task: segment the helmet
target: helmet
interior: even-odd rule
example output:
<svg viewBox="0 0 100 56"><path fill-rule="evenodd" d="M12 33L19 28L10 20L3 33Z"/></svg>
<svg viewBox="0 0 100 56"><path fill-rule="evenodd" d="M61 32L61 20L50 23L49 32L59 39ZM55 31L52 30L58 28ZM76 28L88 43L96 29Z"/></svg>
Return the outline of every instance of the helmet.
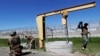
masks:
<svg viewBox="0 0 100 56"><path fill-rule="evenodd" d="M10 36L15 36L17 34L15 30L14 32L11 33Z"/></svg>

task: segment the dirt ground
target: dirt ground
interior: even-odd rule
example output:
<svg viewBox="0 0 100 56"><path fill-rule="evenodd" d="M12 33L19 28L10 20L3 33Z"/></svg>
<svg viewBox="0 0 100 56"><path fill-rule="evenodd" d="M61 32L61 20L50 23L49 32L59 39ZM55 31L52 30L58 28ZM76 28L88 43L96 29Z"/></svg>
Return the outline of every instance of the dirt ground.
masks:
<svg viewBox="0 0 100 56"><path fill-rule="evenodd" d="M33 49L32 53L24 55L21 56L63 56L65 55L61 55L54 53L47 52L37 51L35 49L35 52ZM0 56L9 56L9 48L7 47L0 47ZM81 54L80 52L76 52L73 54L68 54L65 56L96 56L100 55L100 52L95 55L89 55Z"/></svg>
<svg viewBox="0 0 100 56"><path fill-rule="evenodd" d="M45 52L33 51L33 52L29 54L23 55L21 56L54 56L50 54ZM9 48L7 47L0 47L0 56L9 56Z"/></svg>

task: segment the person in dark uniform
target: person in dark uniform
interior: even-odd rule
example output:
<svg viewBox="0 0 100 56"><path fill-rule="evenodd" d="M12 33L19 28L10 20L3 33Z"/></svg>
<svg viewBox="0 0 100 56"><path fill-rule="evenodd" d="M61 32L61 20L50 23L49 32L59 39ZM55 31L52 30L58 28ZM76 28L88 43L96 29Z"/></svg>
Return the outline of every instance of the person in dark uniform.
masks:
<svg viewBox="0 0 100 56"><path fill-rule="evenodd" d="M83 42L82 49L86 49L89 39L88 36L89 32L88 31L88 26L87 28L88 24L89 23L84 23L84 26L82 20L81 23L80 21L77 28L81 29L82 33L81 34L83 38Z"/></svg>
<svg viewBox="0 0 100 56"><path fill-rule="evenodd" d="M14 33L10 34L11 38L9 39L8 40L8 44L10 47L10 56L21 56L23 47L19 44L21 44L20 38L17 34L16 32L12 32Z"/></svg>

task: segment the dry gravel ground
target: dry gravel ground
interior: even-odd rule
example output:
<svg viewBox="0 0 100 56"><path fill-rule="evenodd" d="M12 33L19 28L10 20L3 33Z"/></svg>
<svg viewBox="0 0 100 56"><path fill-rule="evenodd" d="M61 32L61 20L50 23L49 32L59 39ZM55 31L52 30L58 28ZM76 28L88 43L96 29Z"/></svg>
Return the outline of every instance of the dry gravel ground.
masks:
<svg viewBox="0 0 100 56"><path fill-rule="evenodd" d="M33 51L32 53L25 55L21 55L24 56L54 56L50 54L45 52ZM7 47L1 47L0 50L0 56L9 56L9 48Z"/></svg>
<svg viewBox="0 0 100 56"><path fill-rule="evenodd" d="M73 54L61 55L56 53L48 52L36 51L32 51L32 53L25 55L21 55L24 56L99 56L100 54L100 52L99 52L95 55L89 55L81 54L80 52L76 52ZM0 47L0 56L9 56L9 48L7 47Z"/></svg>
<svg viewBox="0 0 100 56"><path fill-rule="evenodd" d="M32 53L25 55L21 55L24 56L63 56L65 55L61 55L56 53L47 52L39 51L32 51ZM9 56L9 48L7 47L0 47L0 56ZM73 56L71 54L67 54L66 56ZM24 52L26 52L25 50Z"/></svg>

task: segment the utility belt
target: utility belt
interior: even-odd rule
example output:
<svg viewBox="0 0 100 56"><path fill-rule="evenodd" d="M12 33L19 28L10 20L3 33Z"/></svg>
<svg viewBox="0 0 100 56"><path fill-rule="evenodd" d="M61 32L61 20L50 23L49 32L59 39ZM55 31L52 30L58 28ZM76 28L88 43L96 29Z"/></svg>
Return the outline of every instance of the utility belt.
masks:
<svg viewBox="0 0 100 56"><path fill-rule="evenodd" d="M81 35L88 35L90 33L88 32L82 32Z"/></svg>

